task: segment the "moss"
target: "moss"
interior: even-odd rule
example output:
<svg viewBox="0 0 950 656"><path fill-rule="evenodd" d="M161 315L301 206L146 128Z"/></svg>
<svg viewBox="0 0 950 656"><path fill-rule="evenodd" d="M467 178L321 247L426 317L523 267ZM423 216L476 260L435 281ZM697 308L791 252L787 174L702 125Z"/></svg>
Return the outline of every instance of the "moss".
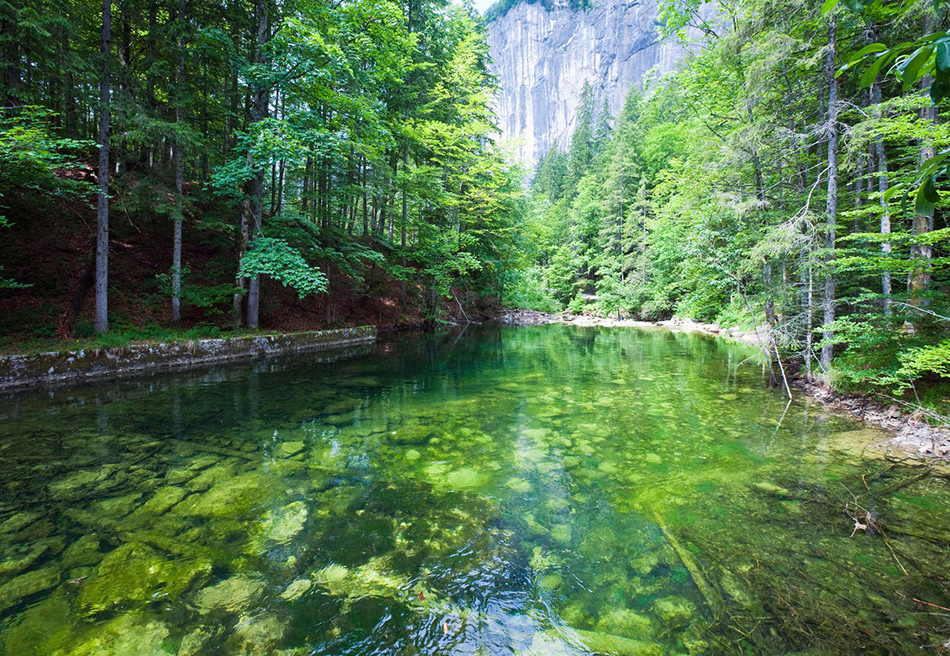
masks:
<svg viewBox="0 0 950 656"><path fill-rule="evenodd" d="M57 586L62 579L62 574L58 567L47 567L42 569L29 571L14 578L0 587L0 614L31 596Z"/></svg>
<svg viewBox="0 0 950 656"><path fill-rule="evenodd" d="M185 592L195 583L199 583L208 577L211 571L211 562L194 559L167 559L154 549L143 543L125 543L106 555L93 574L82 584L77 600L78 608L83 615L91 615L123 605L142 606L162 598L176 598Z"/></svg>
<svg viewBox="0 0 950 656"><path fill-rule="evenodd" d="M67 650L54 651L54 656L167 656L169 652L163 649L170 632L166 624L154 618L150 618L128 613L120 616L106 623L95 626L89 631L74 645Z"/></svg>
<svg viewBox="0 0 950 656"><path fill-rule="evenodd" d="M196 595L194 605L202 615L218 611L235 612L246 610L264 593L265 587L264 582L245 576L240 576L227 579L213 586L202 589Z"/></svg>

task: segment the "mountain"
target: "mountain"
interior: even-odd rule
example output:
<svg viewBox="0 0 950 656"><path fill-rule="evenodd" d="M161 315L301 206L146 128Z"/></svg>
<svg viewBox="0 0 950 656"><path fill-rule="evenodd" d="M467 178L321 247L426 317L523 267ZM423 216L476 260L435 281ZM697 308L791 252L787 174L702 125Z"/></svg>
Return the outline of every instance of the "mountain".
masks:
<svg viewBox="0 0 950 656"><path fill-rule="evenodd" d="M546 8L542 3L519 3L488 24L488 38L493 73L498 77L501 89L495 108L503 138L520 140L518 151L524 161L533 166L555 141L565 149L575 126L575 112L585 80L593 86L595 107L600 111L606 97L609 113L617 116L631 87L641 84L645 74L661 75L669 71L684 52L673 40L658 42L657 23L658 10L655 0L601 0L594 8L577 11L566 6Z"/></svg>

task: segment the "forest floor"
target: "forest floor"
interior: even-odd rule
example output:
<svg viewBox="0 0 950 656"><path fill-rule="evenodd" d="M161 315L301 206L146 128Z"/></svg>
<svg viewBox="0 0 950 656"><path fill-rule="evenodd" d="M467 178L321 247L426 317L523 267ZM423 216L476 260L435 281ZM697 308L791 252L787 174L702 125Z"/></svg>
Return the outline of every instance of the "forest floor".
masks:
<svg viewBox="0 0 950 656"><path fill-rule="evenodd" d="M896 455L906 455L931 460L950 461L950 428L939 425L938 418L931 416L918 405L890 398L880 399L870 395L842 393L821 382L809 381L802 376L791 377L792 387L808 397L821 403L833 412L849 415L869 425L879 427L891 433L891 437L879 445L885 452ZM761 348L765 339L765 333L760 331L744 331L722 328L717 325L679 319L651 322L622 319L610 319L588 315L548 314L531 310L505 310L497 317L501 322L516 325L539 325L549 323L560 323L582 326L610 326L651 328L658 327L673 331L702 333Z"/></svg>

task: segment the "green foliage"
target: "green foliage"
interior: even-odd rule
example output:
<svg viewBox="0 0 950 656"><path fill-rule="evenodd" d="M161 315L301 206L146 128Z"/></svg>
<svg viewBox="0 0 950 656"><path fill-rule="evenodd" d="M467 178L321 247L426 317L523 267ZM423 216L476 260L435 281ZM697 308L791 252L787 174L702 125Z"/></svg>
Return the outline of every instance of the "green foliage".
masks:
<svg viewBox="0 0 950 656"><path fill-rule="evenodd" d="M76 166L75 157L82 151L87 151L95 145L90 141L62 138L53 135L49 124L56 114L41 107L29 106L6 112L0 119L0 197L13 193L24 194L39 192L73 199L82 197L92 191L91 184L56 174L62 169Z"/></svg>
<svg viewBox="0 0 950 656"><path fill-rule="evenodd" d="M184 305L200 308L210 308L227 304L239 290L231 283L215 285L201 285L193 282L192 272L189 267L184 267L180 272L180 283L179 298ZM172 298L172 271L155 275L158 293L162 299Z"/></svg>
<svg viewBox="0 0 950 656"><path fill-rule="evenodd" d="M563 309L563 305L557 301L552 290L547 286L543 270L536 265L524 271L514 271L509 274L511 279L506 282L504 295L502 301L506 307L519 308L525 308L550 313L554 313Z"/></svg>
<svg viewBox="0 0 950 656"><path fill-rule="evenodd" d="M256 239L251 249L244 255L239 272L243 276L267 275L287 286L295 289L301 298L309 294L327 291L327 278L323 272L310 266L299 252L282 239L261 237Z"/></svg>

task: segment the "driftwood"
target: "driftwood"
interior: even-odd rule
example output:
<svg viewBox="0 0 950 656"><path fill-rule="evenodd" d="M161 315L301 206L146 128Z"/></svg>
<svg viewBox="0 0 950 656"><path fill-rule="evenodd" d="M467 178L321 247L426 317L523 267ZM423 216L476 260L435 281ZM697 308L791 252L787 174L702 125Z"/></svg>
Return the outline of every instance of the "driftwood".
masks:
<svg viewBox="0 0 950 656"><path fill-rule="evenodd" d="M661 520L655 516L654 521L659 527L670 544L679 557L683 565L687 569L704 598L716 621L721 621L725 614L725 604L720 592L709 583L699 565L688 551L684 548Z"/></svg>

